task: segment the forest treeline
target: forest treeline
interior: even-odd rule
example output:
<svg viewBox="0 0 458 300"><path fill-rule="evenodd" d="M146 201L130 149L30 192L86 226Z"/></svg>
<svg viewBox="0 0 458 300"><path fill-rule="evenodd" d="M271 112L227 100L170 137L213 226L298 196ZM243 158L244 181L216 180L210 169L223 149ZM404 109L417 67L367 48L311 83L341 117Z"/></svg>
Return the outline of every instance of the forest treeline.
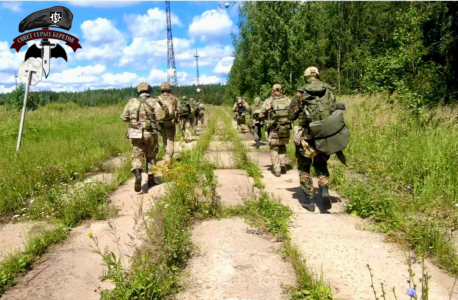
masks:
<svg viewBox="0 0 458 300"><path fill-rule="evenodd" d="M233 36L235 51L235 60L229 75L227 94L227 98L233 98L239 95L244 95L251 99L258 95L265 97L269 95L272 84L281 83L289 94L294 92L295 88L304 84L303 73L308 66L317 66L320 70L322 79L330 84L340 94L384 92L391 94L395 93L400 101L414 108L427 104L456 102L458 89L458 32L458 2L367 2L353 1L331 2L280 2L258 1L245 2L240 8L239 25L239 33Z"/></svg>
<svg viewBox="0 0 458 300"><path fill-rule="evenodd" d="M30 92L27 104L28 108L33 110L50 103L73 103L80 106L99 106L116 104L121 103L126 103L128 99L137 96L137 92L136 87L127 87L119 89L107 89L89 90L78 92L65 92L43 91ZM207 103L215 105L220 105L224 102L225 89L225 85L221 84L208 84L200 86L201 91L199 95L196 91L197 86L180 86L179 90L180 96L185 95L189 97L193 97L197 100L200 99ZM22 108L25 89L24 85L20 84L12 93L0 94L0 105L4 105L9 108L18 110ZM153 91L151 95L156 96L160 95L160 86L152 86Z"/></svg>

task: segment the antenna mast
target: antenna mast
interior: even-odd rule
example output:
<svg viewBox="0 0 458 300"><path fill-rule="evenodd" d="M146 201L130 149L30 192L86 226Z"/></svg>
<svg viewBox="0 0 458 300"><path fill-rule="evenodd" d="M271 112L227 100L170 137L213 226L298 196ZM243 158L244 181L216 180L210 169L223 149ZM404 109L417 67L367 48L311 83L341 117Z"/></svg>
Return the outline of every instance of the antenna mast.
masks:
<svg viewBox="0 0 458 300"><path fill-rule="evenodd" d="M175 91L175 94L178 98L179 94L179 91L177 79L175 60L174 54L173 41L171 21L170 1L165 1L166 5L166 10L167 32L167 79L170 84Z"/></svg>
<svg viewBox="0 0 458 300"><path fill-rule="evenodd" d="M196 84L198 88L200 84L199 79L199 73L198 60L199 56L197 52L197 47L196 50L196 54L194 56L196 59Z"/></svg>

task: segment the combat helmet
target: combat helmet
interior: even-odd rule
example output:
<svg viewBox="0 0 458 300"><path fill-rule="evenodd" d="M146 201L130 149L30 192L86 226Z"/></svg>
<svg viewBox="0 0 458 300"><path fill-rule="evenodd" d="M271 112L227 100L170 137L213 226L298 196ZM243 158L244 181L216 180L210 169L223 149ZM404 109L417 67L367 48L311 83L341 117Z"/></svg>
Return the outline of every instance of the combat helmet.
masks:
<svg viewBox="0 0 458 300"><path fill-rule="evenodd" d="M151 86L147 83L145 82L140 83L137 87L137 90L138 94L145 93L146 93L150 94L152 90Z"/></svg>
<svg viewBox="0 0 458 300"><path fill-rule="evenodd" d="M184 95L184 97L183 95L181 99L183 100L187 100L187 96Z"/></svg>
<svg viewBox="0 0 458 300"><path fill-rule="evenodd" d="M307 79L313 76L314 77L319 77L319 72L318 68L314 67L308 67L305 71L304 73L304 77Z"/></svg>
<svg viewBox="0 0 458 300"><path fill-rule="evenodd" d="M161 92L170 92L171 90L171 88L170 83L167 82L163 82L160 87Z"/></svg>
<svg viewBox="0 0 458 300"><path fill-rule="evenodd" d="M254 100L255 105L259 105L261 100L259 97L256 97Z"/></svg>

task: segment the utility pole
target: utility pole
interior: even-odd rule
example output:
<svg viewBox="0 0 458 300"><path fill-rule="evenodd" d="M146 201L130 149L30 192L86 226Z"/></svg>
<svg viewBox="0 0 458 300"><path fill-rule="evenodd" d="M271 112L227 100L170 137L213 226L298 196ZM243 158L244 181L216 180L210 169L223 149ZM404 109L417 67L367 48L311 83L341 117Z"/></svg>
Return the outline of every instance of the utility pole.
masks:
<svg viewBox="0 0 458 300"><path fill-rule="evenodd" d="M199 56L197 52L197 47L196 49L196 54L194 56L196 59L196 84L198 88L200 84L199 81L199 73L198 60Z"/></svg>
<svg viewBox="0 0 458 300"><path fill-rule="evenodd" d="M172 31L171 20L170 1L165 1L166 5L166 10L167 32L167 58L168 56L167 63L167 79L170 84L175 91L175 96L179 97L179 91L177 79L175 60L174 54L173 41Z"/></svg>

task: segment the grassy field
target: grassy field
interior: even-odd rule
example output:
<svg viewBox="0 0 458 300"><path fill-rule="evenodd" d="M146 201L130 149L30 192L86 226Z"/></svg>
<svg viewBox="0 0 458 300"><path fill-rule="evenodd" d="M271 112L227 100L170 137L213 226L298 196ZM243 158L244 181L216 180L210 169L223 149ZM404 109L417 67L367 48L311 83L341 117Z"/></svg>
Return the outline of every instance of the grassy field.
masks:
<svg viewBox="0 0 458 300"><path fill-rule="evenodd" d="M357 96L347 97L341 96L338 101L344 101L347 107L345 118L352 134L350 145L345 151L349 167L345 167L334 158L335 164L331 164L331 183L333 188L337 188L341 195L350 200L347 209L349 213L374 220L375 229L388 234L388 239L412 247L418 254L427 254L437 259L438 263L454 274L458 274L458 258L453 236L458 228L458 143L457 108L445 107L432 110L423 110L419 116L414 116L407 110L386 98ZM294 157L294 146L290 144L288 154Z"/></svg>
<svg viewBox="0 0 458 300"><path fill-rule="evenodd" d="M119 117L122 110L122 106L116 106L93 108L82 108L75 105L65 104L53 104L32 112L27 113L20 152L15 152L20 118L20 112L0 111L0 142L2 146L2 154L0 158L0 214L0 220L10 219L15 214L19 214L38 198L46 197L50 201L57 190L74 181L83 178L87 172L100 170L103 162L112 156L127 152L129 148L128 140L124 138L126 127Z"/></svg>

